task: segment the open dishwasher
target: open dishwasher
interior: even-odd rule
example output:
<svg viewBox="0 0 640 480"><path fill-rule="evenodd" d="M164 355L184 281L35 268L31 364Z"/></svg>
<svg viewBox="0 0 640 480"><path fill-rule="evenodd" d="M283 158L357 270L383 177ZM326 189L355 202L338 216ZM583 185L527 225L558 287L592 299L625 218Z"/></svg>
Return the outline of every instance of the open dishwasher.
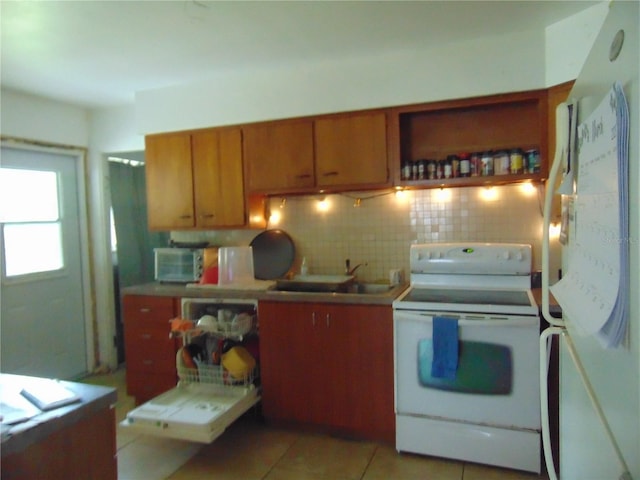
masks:
<svg viewBox="0 0 640 480"><path fill-rule="evenodd" d="M260 391L257 385L259 353L257 330L257 300L238 299L184 298L181 303L181 319L166 319L172 322L172 335L182 338L182 346L176 354L176 364L179 381L176 387L148 401L129 412L120 425L139 433L205 443L210 443L223 433L227 427L257 403L260 399Z"/></svg>

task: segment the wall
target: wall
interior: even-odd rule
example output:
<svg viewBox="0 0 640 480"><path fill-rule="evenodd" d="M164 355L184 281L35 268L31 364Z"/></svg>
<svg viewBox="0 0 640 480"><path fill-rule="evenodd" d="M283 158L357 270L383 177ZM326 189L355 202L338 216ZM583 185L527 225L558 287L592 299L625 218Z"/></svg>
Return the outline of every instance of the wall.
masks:
<svg viewBox="0 0 640 480"><path fill-rule="evenodd" d="M360 279L368 281L386 280L390 268L402 268L407 275L409 271L409 245L415 243L466 241L489 242L511 242L533 244L533 269L540 269L543 188L539 187L513 185L489 189L478 187L407 191L401 199L392 192L362 192L327 196L328 210L323 212L318 211L319 196L288 197L283 209L280 198L271 198L270 204L271 211L280 217L280 222L270 222L269 228L281 228L293 238L297 250L296 273L302 257L306 257L310 273L325 274L343 273L345 259L350 258L353 267L359 263L368 263L357 271ZM214 245L246 245L260 232L254 231L173 232L172 237L177 240L188 241L208 240ZM358 207L353 207L357 198L363 199ZM551 266L555 273L558 264Z"/></svg>
<svg viewBox="0 0 640 480"><path fill-rule="evenodd" d="M547 86L553 86L577 78L588 53L594 42L608 12L608 2L602 2L582 12L546 28L545 43L545 60L546 64L545 73Z"/></svg>
<svg viewBox="0 0 640 480"><path fill-rule="evenodd" d="M148 133L243 123L272 119L466 97L540 88L544 87L544 32L523 31L517 34L489 37L470 42L435 46L417 45L413 48L365 57L283 66L276 68L225 73L196 83L140 92L135 95L139 132Z"/></svg>
<svg viewBox="0 0 640 480"><path fill-rule="evenodd" d="M2 106L0 110L1 134L5 136L59 145L81 147L88 147L89 133L88 112L81 108L8 89L2 88L0 95Z"/></svg>

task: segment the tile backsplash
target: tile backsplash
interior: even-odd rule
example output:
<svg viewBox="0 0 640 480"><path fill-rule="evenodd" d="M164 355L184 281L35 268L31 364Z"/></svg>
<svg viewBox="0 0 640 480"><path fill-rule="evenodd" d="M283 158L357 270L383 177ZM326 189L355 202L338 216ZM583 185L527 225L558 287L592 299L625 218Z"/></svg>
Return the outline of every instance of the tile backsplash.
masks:
<svg viewBox="0 0 640 480"><path fill-rule="evenodd" d="M502 186L493 188L473 187L406 191L398 195L392 191L351 192L342 194L303 196L273 197L269 201L272 215L269 227L282 229L292 237L296 246L295 272L299 271L300 260L306 256L310 274L338 274L344 272L345 259L350 259L352 267L361 263L365 264L357 272L359 278L368 281L387 280L389 269L400 268L409 276L409 246L413 243L454 242L460 241L529 243L533 248L533 269L540 269L542 226L543 187L527 184ZM203 232L172 232L172 239L182 241L208 240L213 246L246 245L259 233L254 230L221 231ZM326 203L323 210L320 201L324 198ZM557 266L552 264L551 272L557 271Z"/></svg>

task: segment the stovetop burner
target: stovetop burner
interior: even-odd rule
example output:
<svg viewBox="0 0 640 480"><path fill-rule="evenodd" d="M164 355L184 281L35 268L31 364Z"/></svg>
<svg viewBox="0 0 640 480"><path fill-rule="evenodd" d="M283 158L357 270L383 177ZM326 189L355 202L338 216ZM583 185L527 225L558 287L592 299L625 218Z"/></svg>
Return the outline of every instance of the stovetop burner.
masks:
<svg viewBox="0 0 640 480"><path fill-rule="evenodd" d="M442 289L420 288L411 289L402 301L407 302L446 303L488 305L519 306L528 306L530 302L526 291L492 290L476 290Z"/></svg>
<svg viewBox="0 0 640 480"><path fill-rule="evenodd" d="M531 246L526 244L470 243L441 243L437 244L412 244L410 253L411 287L393 303L394 309L421 311L432 311L471 312L495 314L510 314L537 315L538 309L530 291L531 253Z"/></svg>

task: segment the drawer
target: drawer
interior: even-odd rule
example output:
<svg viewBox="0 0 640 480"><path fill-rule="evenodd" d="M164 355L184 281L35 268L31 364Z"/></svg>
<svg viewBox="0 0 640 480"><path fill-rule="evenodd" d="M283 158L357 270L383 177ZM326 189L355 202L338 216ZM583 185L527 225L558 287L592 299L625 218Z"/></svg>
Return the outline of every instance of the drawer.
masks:
<svg viewBox="0 0 640 480"><path fill-rule="evenodd" d="M125 329L125 351L127 368L137 371L151 372L175 372L176 368L176 354L178 347L177 340L169 338L169 329L162 331L155 330Z"/></svg>
<svg viewBox="0 0 640 480"><path fill-rule="evenodd" d="M176 316L175 301L174 297L163 297L130 295L123 298L123 315L125 324L129 324L140 325L158 322L168 326L168 322Z"/></svg>
<svg viewBox="0 0 640 480"><path fill-rule="evenodd" d="M126 374L127 394L136 398L136 403L140 404L169 390L176 387L177 381L177 373L160 374L156 373L152 374L136 372L127 370Z"/></svg>

